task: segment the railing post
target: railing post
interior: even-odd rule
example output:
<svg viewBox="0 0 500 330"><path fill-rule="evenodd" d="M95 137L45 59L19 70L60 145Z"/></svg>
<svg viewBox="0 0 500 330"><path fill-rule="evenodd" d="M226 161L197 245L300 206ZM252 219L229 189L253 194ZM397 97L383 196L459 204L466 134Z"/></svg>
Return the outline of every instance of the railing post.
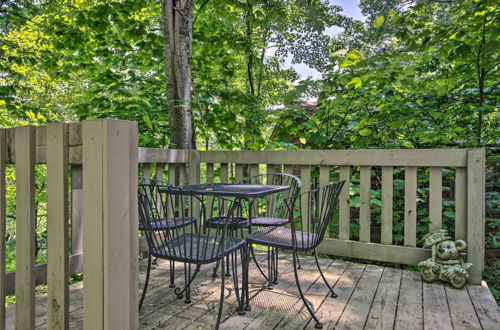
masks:
<svg viewBox="0 0 500 330"><path fill-rule="evenodd" d="M83 184L82 165L72 165L71 168L71 237L71 255L79 254L83 252L83 225L82 221L83 203Z"/></svg>
<svg viewBox="0 0 500 330"><path fill-rule="evenodd" d="M137 289L138 267L137 172L138 156L137 123L117 120L104 119L83 121L83 179L84 277L84 329L138 329L138 308Z"/></svg>
<svg viewBox="0 0 500 330"><path fill-rule="evenodd" d="M467 225L467 241L468 245L467 252L467 261L473 263L473 267L470 271L470 283L477 285L481 284L482 278L482 272L484 268L484 249L485 227L485 148L479 149L470 149L467 153L467 216L468 220Z"/></svg>
<svg viewBox="0 0 500 330"><path fill-rule="evenodd" d="M35 220L35 127L27 126L15 128L15 150L16 172L16 279L15 283L16 303L16 329L33 329L35 324Z"/></svg>
<svg viewBox="0 0 500 330"><path fill-rule="evenodd" d="M47 183L47 278L48 296L47 300L48 318L48 329L69 329L69 299L68 284L69 268L68 245L68 145L67 124L61 123L59 124L48 124L46 128Z"/></svg>
<svg viewBox="0 0 500 330"><path fill-rule="evenodd" d="M188 183L191 184L195 184L200 183L200 151L196 150L189 150L188 167Z"/></svg>

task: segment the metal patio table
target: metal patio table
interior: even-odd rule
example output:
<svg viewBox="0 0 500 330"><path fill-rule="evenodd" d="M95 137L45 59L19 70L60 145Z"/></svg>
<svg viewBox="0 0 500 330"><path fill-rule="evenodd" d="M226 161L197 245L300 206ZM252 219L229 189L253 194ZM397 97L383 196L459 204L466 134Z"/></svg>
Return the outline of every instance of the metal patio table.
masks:
<svg viewBox="0 0 500 330"><path fill-rule="evenodd" d="M212 183L210 184L198 184L182 186L181 187L170 187L170 192L175 194L175 189L177 188L181 191L185 192L189 192L193 194L202 196L225 197L230 197L235 198L240 205L242 200L248 200L248 225L238 227L238 228L247 227L250 234L251 230L251 224L253 204L259 198L270 195L275 194L289 190L291 186L273 185L247 184ZM267 279L267 278L254 256L253 248L250 246L250 250L255 263L260 273ZM247 302L249 298L248 292L246 292L247 298Z"/></svg>

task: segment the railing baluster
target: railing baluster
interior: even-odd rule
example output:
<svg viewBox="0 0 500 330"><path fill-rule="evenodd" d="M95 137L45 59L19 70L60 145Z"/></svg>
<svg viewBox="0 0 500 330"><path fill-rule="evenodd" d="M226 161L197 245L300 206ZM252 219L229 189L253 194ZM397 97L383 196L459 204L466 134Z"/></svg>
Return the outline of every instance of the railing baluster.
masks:
<svg viewBox="0 0 500 330"><path fill-rule="evenodd" d="M350 199L350 166L340 166L339 180L345 182L339 197L339 239L348 240L350 231L350 205L349 207Z"/></svg>
<svg viewBox="0 0 500 330"><path fill-rule="evenodd" d="M330 171L329 173L330 167L325 165L321 165L319 169L320 174L319 181L319 187L321 187L329 184L330 180Z"/></svg>
<svg viewBox="0 0 500 330"><path fill-rule="evenodd" d="M306 192L311 190L311 165L300 165L301 173L301 177L300 177L302 184L301 192ZM309 207L307 204L308 200L308 194L301 194L301 201L302 209L301 207L302 216L302 220L303 230L306 230L310 227L306 220L310 217L307 214Z"/></svg>
<svg viewBox="0 0 500 330"><path fill-rule="evenodd" d="M251 164L249 167L249 176L254 176L259 175L259 164Z"/></svg>
<svg viewBox="0 0 500 330"><path fill-rule="evenodd" d="M146 163L144 164L143 165L143 169L142 174L143 178L147 178L146 179L145 183L149 183L149 179L151 178L151 165L150 163Z"/></svg>
<svg viewBox="0 0 500 330"><path fill-rule="evenodd" d="M67 170L68 166L67 129L67 124L47 124L47 231L48 250L47 263L48 311L48 329L67 329L69 326L69 302L68 279L69 274L68 263L68 186Z"/></svg>
<svg viewBox="0 0 500 330"><path fill-rule="evenodd" d="M229 182L228 169L228 164L226 163L222 163L224 164L220 164L220 182L223 183L227 183ZM228 209L228 206L225 202L223 210L225 214L226 213Z"/></svg>
<svg viewBox="0 0 500 330"><path fill-rule="evenodd" d="M381 243L391 245L393 232L392 233L393 219L393 166L382 166L382 187L381 196L382 201L381 214Z"/></svg>
<svg viewBox="0 0 500 330"><path fill-rule="evenodd" d="M244 166L243 164L235 164L235 182L239 182L242 181L243 178Z"/></svg>
<svg viewBox="0 0 500 330"><path fill-rule="evenodd" d="M416 205L417 179L417 167L411 166L407 166L405 169L405 196L404 219L404 246L416 247L416 212L417 214Z"/></svg>
<svg viewBox="0 0 500 330"><path fill-rule="evenodd" d="M228 164L226 163L222 163L224 164L220 164L220 182L223 183L228 183Z"/></svg>
<svg viewBox="0 0 500 330"><path fill-rule="evenodd" d="M0 129L0 329L5 329L6 324L5 321L5 282L6 278L5 274L6 268L6 253L5 249L6 231L6 129Z"/></svg>
<svg viewBox="0 0 500 330"><path fill-rule="evenodd" d="M206 165L206 182L207 184L214 183L214 165L213 163L209 163L207 164ZM206 200L206 209L207 215L211 215L213 210L212 209L213 198L214 197L208 196Z"/></svg>
<svg viewBox="0 0 500 330"><path fill-rule="evenodd" d="M163 163L157 163L156 166L155 179L161 182L164 182L164 174L165 164Z"/></svg>
<svg viewBox="0 0 500 330"><path fill-rule="evenodd" d="M16 329L33 329L35 325L35 275L34 271L35 261L35 225L36 221L35 216L35 132L34 127L15 127L16 184L16 281L15 285L16 299Z"/></svg>
<svg viewBox="0 0 500 330"><path fill-rule="evenodd" d="M467 238L467 168L456 168L455 179L455 239L459 239L466 240Z"/></svg>
<svg viewBox="0 0 500 330"><path fill-rule="evenodd" d="M370 213L371 209L370 201L371 185L371 167L367 166L361 166L360 171L360 218L359 225L360 223L359 240L362 242L370 242L371 221L371 217Z"/></svg>
<svg viewBox="0 0 500 330"><path fill-rule="evenodd" d="M430 170L429 195L429 218L430 222L429 227L429 231L441 229L442 225L442 167L431 167Z"/></svg>

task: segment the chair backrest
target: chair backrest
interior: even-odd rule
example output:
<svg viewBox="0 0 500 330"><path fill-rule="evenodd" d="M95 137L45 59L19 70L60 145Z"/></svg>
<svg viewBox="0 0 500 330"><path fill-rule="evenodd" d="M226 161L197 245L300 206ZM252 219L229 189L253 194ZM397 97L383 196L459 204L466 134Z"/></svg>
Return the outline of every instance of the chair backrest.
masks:
<svg viewBox="0 0 500 330"><path fill-rule="evenodd" d="M290 217L289 210L291 209L286 205L285 201L292 200L295 206L302 184L301 180L297 177L293 175L284 173L267 173L269 174L264 174L248 177L239 182L241 184L258 184L277 185L290 186L290 189L282 193L269 195L261 199L259 205L259 209L268 217L284 218L286 219Z"/></svg>
<svg viewBox="0 0 500 330"><path fill-rule="evenodd" d="M337 207L340 193L344 185L345 181L340 181L300 194L299 197L304 202L299 206L300 214L292 227L292 234L296 231L297 246L307 247L312 249L318 246L322 241Z"/></svg>
<svg viewBox="0 0 500 330"><path fill-rule="evenodd" d="M152 183L141 185L138 193L139 215L140 224L144 229L149 249L159 255L163 255L175 260L183 260L192 259L201 260L209 256L217 255L226 235L227 226L208 230L201 224L205 216L204 196L197 196L188 191L183 191L181 187L161 186ZM198 234L210 234L210 240L204 238ZM213 210L214 214L223 210ZM221 244L212 244L217 241ZM197 220L192 221L193 217Z"/></svg>

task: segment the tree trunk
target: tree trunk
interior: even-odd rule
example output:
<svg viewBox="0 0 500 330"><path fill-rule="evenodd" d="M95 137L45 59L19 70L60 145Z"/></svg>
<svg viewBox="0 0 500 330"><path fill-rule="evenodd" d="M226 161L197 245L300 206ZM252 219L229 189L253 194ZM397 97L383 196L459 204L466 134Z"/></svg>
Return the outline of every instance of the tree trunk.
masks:
<svg viewBox="0 0 500 330"><path fill-rule="evenodd" d="M166 83L169 107L171 135L170 147L180 149L191 149L192 145L191 97L192 82L191 75L192 28L192 17L194 4L194 0L161 0L162 10L164 42L164 51L166 75Z"/></svg>

